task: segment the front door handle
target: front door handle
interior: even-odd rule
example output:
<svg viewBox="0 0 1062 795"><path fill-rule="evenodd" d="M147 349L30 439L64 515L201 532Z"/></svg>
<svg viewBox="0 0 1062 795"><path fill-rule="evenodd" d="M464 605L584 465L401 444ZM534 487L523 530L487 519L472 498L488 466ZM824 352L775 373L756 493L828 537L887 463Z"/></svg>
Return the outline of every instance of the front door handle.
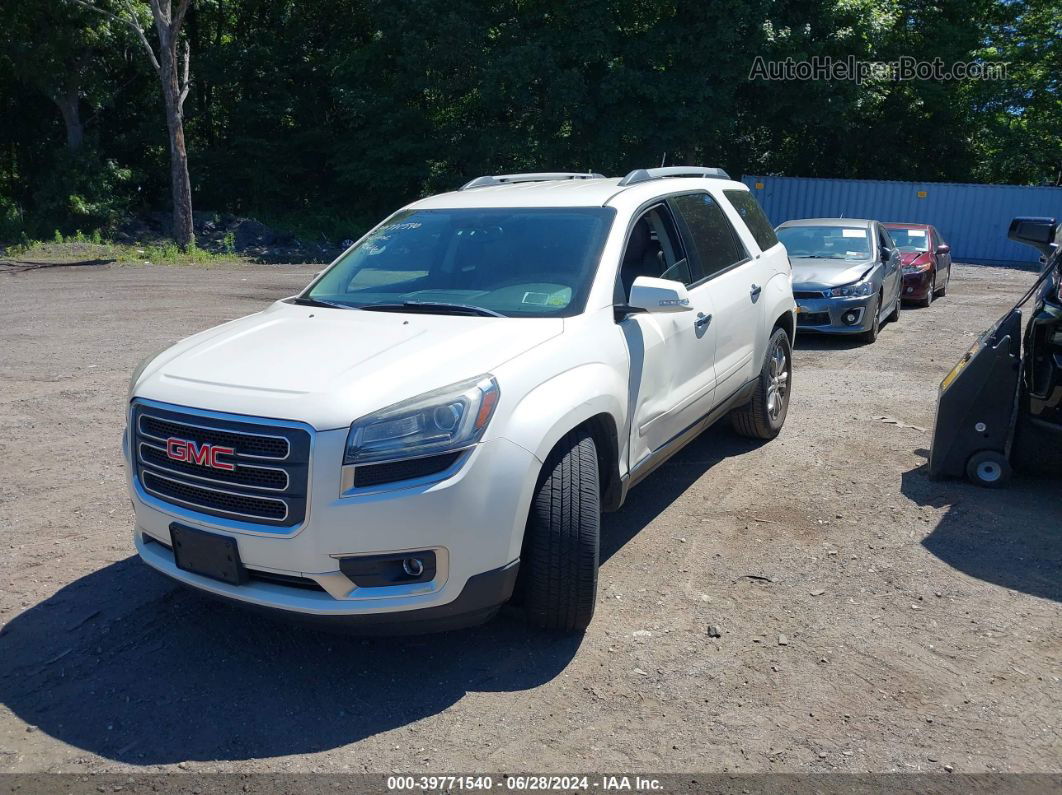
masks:
<svg viewBox="0 0 1062 795"><path fill-rule="evenodd" d="M756 284L752 284L750 291L751 296L753 301L754 301L758 298L762 291L762 288Z"/></svg>
<svg viewBox="0 0 1062 795"><path fill-rule="evenodd" d="M695 322L695 328L699 330L707 327L710 323L712 319L712 315L708 314L698 313L698 318Z"/></svg>

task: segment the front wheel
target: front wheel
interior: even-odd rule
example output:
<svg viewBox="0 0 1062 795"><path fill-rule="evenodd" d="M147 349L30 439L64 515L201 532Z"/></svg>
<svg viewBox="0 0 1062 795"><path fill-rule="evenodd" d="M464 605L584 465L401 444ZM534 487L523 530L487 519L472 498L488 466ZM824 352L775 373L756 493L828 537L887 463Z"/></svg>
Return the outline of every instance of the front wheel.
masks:
<svg viewBox="0 0 1062 795"><path fill-rule="evenodd" d="M933 304L933 300L936 296L937 290L937 273L932 273L929 278L929 290L926 294L925 298L918 302L918 305L927 309Z"/></svg>
<svg viewBox="0 0 1062 795"><path fill-rule="evenodd" d="M899 320L901 311L902 297L902 286L901 291L897 293L895 300L894 307L887 319L891 322L895 322Z"/></svg>
<svg viewBox="0 0 1062 795"><path fill-rule="evenodd" d="M731 421L735 431L744 436L768 440L776 437L782 428L787 414L791 388L792 350L789 338L784 329L775 329L769 341L767 352L752 398L749 402L731 412Z"/></svg>
<svg viewBox="0 0 1062 795"><path fill-rule="evenodd" d="M976 485L988 488L1000 488L1008 482L1011 476L1011 467L1007 458L1003 454L996 451L985 450L974 454L967 461L966 473L969 480Z"/></svg>
<svg viewBox="0 0 1062 795"><path fill-rule="evenodd" d="M860 335L861 340L866 344L871 344L875 342L879 334L880 328L881 293L867 309L871 314L871 327Z"/></svg>
<svg viewBox="0 0 1062 795"><path fill-rule="evenodd" d="M572 431L564 437L547 459L531 507L526 529L517 591L521 595L529 623L546 629L567 632L583 630L590 624L595 608L599 561L601 508L598 461L595 443L586 431Z"/></svg>

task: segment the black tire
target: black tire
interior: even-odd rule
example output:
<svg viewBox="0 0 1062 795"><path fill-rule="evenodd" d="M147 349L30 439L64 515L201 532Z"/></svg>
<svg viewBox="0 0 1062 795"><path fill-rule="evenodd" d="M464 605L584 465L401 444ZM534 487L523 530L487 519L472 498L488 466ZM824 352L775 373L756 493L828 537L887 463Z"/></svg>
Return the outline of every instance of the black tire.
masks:
<svg viewBox="0 0 1062 795"><path fill-rule="evenodd" d="M918 305L923 308L927 308L931 306L936 294L935 282L936 274L934 273L931 280L931 288L927 293L926 297L918 302Z"/></svg>
<svg viewBox="0 0 1062 795"><path fill-rule="evenodd" d="M902 285L901 287L901 292L897 294L895 301L894 308L887 318L888 322L895 322L899 320L901 311L902 297Z"/></svg>
<svg viewBox="0 0 1062 795"><path fill-rule="evenodd" d="M966 471L967 478L974 484L987 488L1001 488L1009 481L1012 473L1010 463L1004 455L996 451L985 450L974 454L967 460Z"/></svg>
<svg viewBox="0 0 1062 795"><path fill-rule="evenodd" d="M867 311L872 313L872 324L871 328L860 335L862 342L866 344L873 344L877 339L880 329L881 294L879 294L872 306L868 307Z"/></svg>
<svg viewBox="0 0 1062 795"><path fill-rule="evenodd" d="M528 621L535 626L554 631L568 632L584 630L590 623L595 609L600 547L601 504L598 459L593 438L584 431L572 431L564 437L547 459L531 507L526 529L517 590L521 598Z"/></svg>
<svg viewBox="0 0 1062 795"><path fill-rule="evenodd" d="M792 349L788 334L781 328L775 330L770 339L753 396L749 402L733 410L730 414L732 426L737 433L747 437L769 440L775 438L781 430L786 417L791 393L792 375Z"/></svg>

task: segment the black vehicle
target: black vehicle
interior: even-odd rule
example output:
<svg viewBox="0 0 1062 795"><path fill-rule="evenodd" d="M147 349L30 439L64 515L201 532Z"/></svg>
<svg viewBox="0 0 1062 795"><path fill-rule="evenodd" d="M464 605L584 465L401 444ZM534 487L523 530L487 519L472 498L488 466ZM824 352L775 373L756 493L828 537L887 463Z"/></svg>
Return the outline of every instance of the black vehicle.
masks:
<svg viewBox="0 0 1062 795"><path fill-rule="evenodd" d="M931 478L965 476L978 485L997 488L1008 481L1013 463L1022 470L1062 474L1062 252L1062 230L1054 218L1014 218L1007 237L1040 250L1045 267L1031 289L971 347L940 385L929 469ZM1022 339L1022 306L1035 297L1035 303Z"/></svg>

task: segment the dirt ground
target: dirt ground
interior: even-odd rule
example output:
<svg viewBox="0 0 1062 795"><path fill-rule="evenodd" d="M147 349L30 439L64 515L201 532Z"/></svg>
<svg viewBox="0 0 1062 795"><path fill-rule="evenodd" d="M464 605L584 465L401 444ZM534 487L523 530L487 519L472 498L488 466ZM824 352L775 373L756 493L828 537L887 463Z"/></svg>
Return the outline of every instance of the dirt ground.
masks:
<svg viewBox="0 0 1062 795"><path fill-rule="evenodd" d="M1062 770L1062 511L1058 483L1017 479L1006 492L985 491L961 482L930 483L924 472L937 383L981 331L1031 283L1032 273L994 268L957 267L948 297L926 310L909 309L870 348L822 337L798 340L793 403L781 438L758 446L718 425L633 491L622 511L606 516L598 612L585 637L561 638L532 631L510 615L479 629L422 638L365 640L324 634L266 620L177 588L133 557L130 510L119 447L128 377L141 357L197 330L256 310L302 286L319 266L236 266L216 269L110 266L0 275L0 772L197 771L451 772L692 771L721 772L1041 772Z"/></svg>

